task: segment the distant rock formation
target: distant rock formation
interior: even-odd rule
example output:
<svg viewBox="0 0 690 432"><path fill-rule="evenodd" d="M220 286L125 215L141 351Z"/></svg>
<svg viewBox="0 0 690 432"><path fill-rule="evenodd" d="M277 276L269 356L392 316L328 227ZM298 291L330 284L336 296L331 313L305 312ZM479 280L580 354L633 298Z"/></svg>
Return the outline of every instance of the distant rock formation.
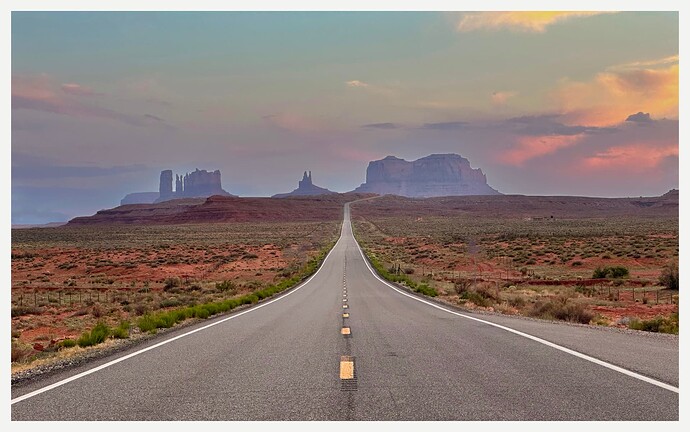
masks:
<svg viewBox="0 0 690 432"><path fill-rule="evenodd" d="M298 183L298 188L288 193L277 194L272 196L272 198L283 198L293 196L308 196L328 194L332 194L337 193L331 191L327 189L316 186L312 183L312 176L311 171L305 171L302 179Z"/></svg>
<svg viewBox="0 0 690 432"><path fill-rule="evenodd" d="M221 174L218 169L212 172L197 169L193 172L175 176L175 190L173 193L173 179L171 170L161 171L159 197L153 202L157 203L173 199L203 197L208 197L213 195L230 196L235 196L222 189L221 182Z"/></svg>
<svg viewBox="0 0 690 432"><path fill-rule="evenodd" d="M150 204L157 200L160 196L159 192L139 192L127 194L120 202L120 205L135 204Z"/></svg>
<svg viewBox="0 0 690 432"><path fill-rule="evenodd" d="M221 182L221 175L219 170L211 172L197 169L193 172L184 174L185 175L175 175L175 189L173 192L173 174L172 170L164 170L160 172L159 192L140 192L127 194L120 202L120 205L137 204L147 204L158 203L174 199L199 197L203 198L215 195L228 196L235 196L222 189Z"/></svg>
<svg viewBox="0 0 690 432"><path fill-rule="evenodd" d="M160 176L159 191L159 200L163 201L171 198L173 194L172 185L172 170L165 170L161 172Z"/></svg>
<svg viewBox="0 0 690 432"><path fill-rule="evenodd" d="M426 197L472 195L496 195L501 193L488 186L486 177L480 169L472 169L468 160L456 154L433 154L411 162L392 156L388 156L384 159L370 162L367 169L365 182L353 191L359 193L376 193L381 195L390 194L409 197Z"/></svg>

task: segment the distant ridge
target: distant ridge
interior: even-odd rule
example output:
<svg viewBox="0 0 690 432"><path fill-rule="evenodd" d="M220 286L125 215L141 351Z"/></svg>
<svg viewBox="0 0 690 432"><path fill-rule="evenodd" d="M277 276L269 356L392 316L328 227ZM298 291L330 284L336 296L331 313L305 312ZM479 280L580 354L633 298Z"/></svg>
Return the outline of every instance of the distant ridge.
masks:
<svg viewBox="0 0 690 432"><path fill-rule="evenodd" d="M18 229L39 228L49 228L58 227L66 224L69 222L49 222L51 223L37 224L13 224L11 225L11 229Z"/></svg>
<svg viewBox="0 0 690 432"><path fill-rule="evenodd" d="M276 199L267 197L253 198L230 197L216 195L206 198L188 198L171 200L153 204L136 204L120 206L112 209L102 210L91 216L76 217L69 221L68 226L76 226L110 224L180 224L279 221L310 221L341 220L343 203L373 196L372 194L344 194L334 193L325 195L311 196L294 196L283 199Z"/></svg>

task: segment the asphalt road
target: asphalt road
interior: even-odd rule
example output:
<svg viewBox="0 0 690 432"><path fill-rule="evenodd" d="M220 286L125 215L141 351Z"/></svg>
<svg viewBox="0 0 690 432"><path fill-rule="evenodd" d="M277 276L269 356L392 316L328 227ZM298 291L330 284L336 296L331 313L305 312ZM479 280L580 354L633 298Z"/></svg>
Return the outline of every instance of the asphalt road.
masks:
<svg viewBox="0 0 690 432"><path fill-rule="evenodd" d="M162 335L159 339L80 368L12 388L11 420L679 420L678 338L462 312L446 308L386 285L371 273L352 235L347 206L341 237L315 276L310 281L270 302Z"/></svg>

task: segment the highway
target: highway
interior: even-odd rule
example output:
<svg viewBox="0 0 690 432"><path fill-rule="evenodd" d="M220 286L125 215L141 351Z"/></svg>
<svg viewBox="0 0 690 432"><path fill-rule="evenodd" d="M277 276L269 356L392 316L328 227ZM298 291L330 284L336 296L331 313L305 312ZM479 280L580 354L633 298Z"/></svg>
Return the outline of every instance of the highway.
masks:
<svg viewBox="0 0 690 432"><path fill-rule="evenodd" d="M372 273L352 235L349 208L346 204L341 237L316 274L297 288L248 309L175 330L124 352L60 374L12 387L11 420L679 420L679 361L678 338L459 311L386 284Z"/></svg>

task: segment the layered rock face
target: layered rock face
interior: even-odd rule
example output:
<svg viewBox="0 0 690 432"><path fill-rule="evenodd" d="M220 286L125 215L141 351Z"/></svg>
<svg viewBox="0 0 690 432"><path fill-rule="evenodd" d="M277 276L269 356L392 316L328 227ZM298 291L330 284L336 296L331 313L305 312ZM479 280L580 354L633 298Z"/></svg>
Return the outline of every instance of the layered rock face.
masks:
<svg viewBox="0 0 690 432"><path fill-rule="evenodd" d="M488 185L486 177L480 169L472 169L468 160L456 154L434 154L411 162L392 156L388 156L384 159L370 162L367 169L366 181L353 192L365 193L390 194L409 197L425 197L471 195L495 195L500 193Z"/></svg>
<svg viewBox="0 0 690 432"><path fill-rule="evenodd" d="M218 169L212 172L197 169L193 172L175 176L175 192L172 191L172 185L173 179L171 170L166 170L161 172L160 187L159 191L160 195L154 202L161 202L173 199L200 197L208 197L213 195L230 196L234 196L222 189L221 182L221 174Z"/></svg>
<svg viewBox="0 0 690 432"><path fill-rule="evenodd" d="M328 194L332 194L336 193L324 188L319 187L314 185L312 181L312 176L311 171L305 171L302 179L298 183L298 188L289 193L277 194L272 196L272 198L283 198L293 196L308 196Z"/></svg>

